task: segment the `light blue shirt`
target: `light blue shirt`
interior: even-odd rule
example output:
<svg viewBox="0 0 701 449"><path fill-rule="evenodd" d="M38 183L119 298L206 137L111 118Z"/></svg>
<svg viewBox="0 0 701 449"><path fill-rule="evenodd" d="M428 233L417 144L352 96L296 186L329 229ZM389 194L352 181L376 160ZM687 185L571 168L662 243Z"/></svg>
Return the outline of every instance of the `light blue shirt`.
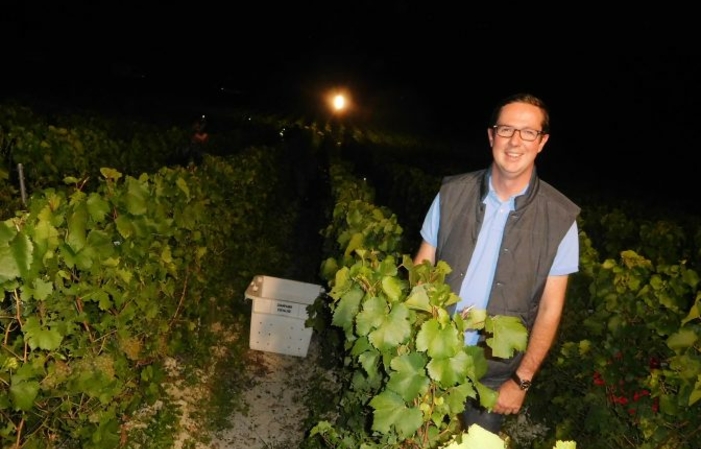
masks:
<svg viewBox="0 0 701 449"><path fill-rule="evenodd" d="M510 212L514 210L515 198L524 193L526 189L519 194L512 197L505 201L501 201L492 187L490 178L489 192L484 201L485 207L484 219L471 260L462 283L459 294L460 300L456 307L458 311L470 306L478 310L483 310L487 308L489 296L498 260L498 256L507 219ZM579 243L576 219L573 224L559 245L558 250L549 274L554 275L567 275L578 271L579 257ZM430 207L422 226L420 233L423 239L433 246L437 247L438 231L440 220L440 201L438 193ZM469 345L476 344L479 336L477 331L467 331L465 337L465 343Z"/></svg>

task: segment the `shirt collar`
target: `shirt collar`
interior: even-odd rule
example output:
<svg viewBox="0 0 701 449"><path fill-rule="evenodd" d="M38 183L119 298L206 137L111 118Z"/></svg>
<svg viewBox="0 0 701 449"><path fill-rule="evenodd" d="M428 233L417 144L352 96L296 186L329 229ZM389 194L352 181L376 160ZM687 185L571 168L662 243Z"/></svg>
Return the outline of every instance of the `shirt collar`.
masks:
<svg viewBox="0 0 701 449"><path fill-rule="evenodd" d="M511 210L515 209L514 208L514 202L516 198L525 194L530 184L527 184L520 192L515 195L511 196L510 198L505 201L501 201L496 192L493 186L492 181L492 177L490 173L488 176L488 196L495 200L500 204L509 203Z"/></svg>

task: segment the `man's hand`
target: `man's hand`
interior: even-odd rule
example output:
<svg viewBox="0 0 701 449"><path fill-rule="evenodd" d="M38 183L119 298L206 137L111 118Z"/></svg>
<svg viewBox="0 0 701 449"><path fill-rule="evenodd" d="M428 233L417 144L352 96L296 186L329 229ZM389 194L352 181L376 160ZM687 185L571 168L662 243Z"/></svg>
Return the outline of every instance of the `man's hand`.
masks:
<svg viewBox="0 0 701 449"><path fill-rule="evenodd" d="M498 395L496 403L493 409L493 412L507 415L519 413L525 399L526 391L521 389L512 379L509 379L501 385L498 391Z"/></svg>

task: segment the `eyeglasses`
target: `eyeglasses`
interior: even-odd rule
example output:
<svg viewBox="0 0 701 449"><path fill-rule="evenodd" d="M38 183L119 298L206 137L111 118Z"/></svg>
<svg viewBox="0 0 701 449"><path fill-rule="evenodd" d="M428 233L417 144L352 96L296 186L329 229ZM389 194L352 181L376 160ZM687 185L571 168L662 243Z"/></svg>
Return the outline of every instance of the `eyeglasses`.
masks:
<svg viewBox="0 0 701 449"><path fill-rule="evenodd" d="M545 133L542 131L535 130L527 128L519 129L515 128L511 126L503 125L495 125L491 127L496 130L496 134L501 137L508 138L512 137L516 131L518 131L522 140L527 141L532 141L536 140L538 136Z"/></svg>

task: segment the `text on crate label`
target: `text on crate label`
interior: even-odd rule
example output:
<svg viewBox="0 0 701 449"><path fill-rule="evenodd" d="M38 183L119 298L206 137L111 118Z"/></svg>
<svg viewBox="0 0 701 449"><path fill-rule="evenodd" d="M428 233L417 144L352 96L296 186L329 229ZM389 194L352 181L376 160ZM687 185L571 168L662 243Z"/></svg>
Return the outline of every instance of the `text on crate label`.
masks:
<svg viewBox="0 0 701 449"><path fill-rule="evenodd" d="M291 314L293 311L293 306L289 304L279 303L277 305L277 311L278 313L282 313Z"/></svg>

